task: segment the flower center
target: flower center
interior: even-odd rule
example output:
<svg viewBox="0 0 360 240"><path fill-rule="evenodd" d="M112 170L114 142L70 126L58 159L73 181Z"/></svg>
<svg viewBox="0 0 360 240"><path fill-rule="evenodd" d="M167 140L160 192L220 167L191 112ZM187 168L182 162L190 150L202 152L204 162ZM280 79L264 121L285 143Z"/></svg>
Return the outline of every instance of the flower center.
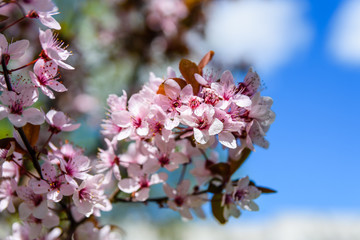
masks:
<svg viewBox="0 0 360 240"><path fill-rule="evenodd" d="M161 166L162 166L166 165L170 163L170 160L167 155L163 154L159 157L158 161L160 162Z"/></svg>
<svg viewBox="0 0 360 240"><path fill-rule="evenodd" d="M21 104L20 105L19 101L17 101L10 107L10 111L12 114L16 114L21 115L23 112L23 108Z"/></svg>
<svg viewBox="0 0 360 240"><path fill-rule="evenodd" d="M174 200L175 204L179 207L181 207L184 203L184 199L180 196L176 196Z"/></svg>

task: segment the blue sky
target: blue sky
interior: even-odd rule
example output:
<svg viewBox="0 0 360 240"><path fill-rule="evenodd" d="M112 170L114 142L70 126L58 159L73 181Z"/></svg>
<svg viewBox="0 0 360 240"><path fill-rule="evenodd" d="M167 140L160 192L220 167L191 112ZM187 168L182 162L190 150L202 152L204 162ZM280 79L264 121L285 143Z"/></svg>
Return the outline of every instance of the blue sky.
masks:
<svg viewBox="0 0 360 240"><path fill-rule="evenodd" d="M328 45L329 37L332 30L332 23L340 6L347 1L309 1L307 4L306 19L311 25L313 31L312 40L306 49L293 55L288 61L269 74L263 75L259 72L267 87L263 94L270 96L274 99L273 111L278 115L267 136L271 146L268 150L257 148L257 152L253 153L244 166L243 173L248 175L260 185L270 186L278 190L278 194L263 196L258 200L261 210L254 218L259 218L290 210L300 210L317 211L322 213L331 212L350 212L360 215L360 183L359 142L360 129L358 124L360 120L359 101L358 96L360 92L360 63L345 64L338 61L330 52Z"/></svg>
<svg viewBox="0 0 360 240"><path fill-rule="evenodd" d="M228 8L222 4L230 1L222 1L210 11L209 24L207 31L209 38L206 42L199 42L198 48L202 55L210 49L215 50L215 57L226 62L234 62L238 58L249 57L267 87L262 94L274 98L273 109L277 115L276 119L269 132L267 138L270 142L270 148L266 150L258 148L244 165L239 175L247 175L257 183L278 190L277 194L262 196L256 201L260 207L260 213L244 213L241 221L267 218L286 211L313 211L322 213L337 212L351 212L360 216L360 178L358 172L360 168L360 160L358 156L360 128L357 124L360 120L358 93L360 93L360 61L356 61L360 56L360 26L340 34L335 26L338 22L341 29L349 29L341 26L339 18L347 16L348 4L354 1L360 7L359 1L351 0L338 1L292 0L246 0L240 1L238 9L232 6ZM359 39L358 44L354 46L339 43L354 49L353 55L349 57L349 53L340 59L341 48L334 49L330 43L335 36L341 36ZM233 43L238 49L232 48L224 49L223 46L231 47ZM225 22L231 18L233 26ZM232 13L236 15L235 19L230 17ZM355 23L360 22L355 15ZM221 25L211 25L211 21ZM227 38L226 34L233 35ZM241 18L237 22L236 17ZM220 17L216 18L217 13Z"/></svg>

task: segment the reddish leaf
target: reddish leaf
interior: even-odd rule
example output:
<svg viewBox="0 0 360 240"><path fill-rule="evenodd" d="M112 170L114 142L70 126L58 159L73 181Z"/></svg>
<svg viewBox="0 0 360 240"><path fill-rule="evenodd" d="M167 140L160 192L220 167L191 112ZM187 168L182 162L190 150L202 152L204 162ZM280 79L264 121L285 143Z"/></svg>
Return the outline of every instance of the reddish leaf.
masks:
<svg viewBox="0 0 360 240"><path fill-rule="evenodd" d="M243 149L238 159L233 159L229 158L230 168L230 173L231 175L235 173L241 166L249 156L251 152L252 151L248 148L244 148L246 149Z"/></svg>
<svg viewBox="0 0 360 240"><path fill-rule="evenodd" d="M208 192L213 193L221 193L223 189L223 187L222 180L217 178L215 178L211 180L209 184L208 191Z"/></svg>
<svg viewBox="0 0 360 240"><path fill-rule="evenodd" d="M2 22L8 19L10 17L0 14L0 22Z"/></svg>
<svg viewBox="0 0 360 240"><path fill-rule="evenodd" d="M0 140L0 148L5 149L5 148L8 149L10 148L10 142L14 142L15 144L15 150L13 151L24 154L27 153L26 151L22 149L22 148L17 142L15 138L5 138Z"/></svg>
<svg viewBox="0 0 360 240"><path fill-rule="evenodd" d="M224 217L224 206L221 206L222 200L222 195L221 193L217 193L215 194L214 194L212 199L211 202L211 206L213 215L221 224L225 224L227 221Z"/></svg>
<svg viewBox="0 0 360 240"><path fill-rule="evenodd" d="M261 192L266 194L267 193L277 193L277 191L266 187L262 187L256 186Z"/></svg>
<svg viewBox="0 0 360 240"><path fill-rule="evenodd" d="M164 84L166 83L163 82L159 87L157 93L158 94L167 95L165 93Z"/></svg>
<svg viewBox="0 0 360 240"><path fill-rule="evenodd" d="M183 79L179 78L170 78L172 79L178 83L181 88L181 89L185 87L187 84ZM164 81L159 87L157 93L158 94L166 95L165 90L165 86L166 82Z"/></svg>
<svg viewBox="0 0 360 240"><path fill-rule="evenodd" d="M227 163L222 162L220 163L214 164L208 169L212 172L211 173L220 175L223 179L224 182L227 182L229 179L231 175L230 172L230 165Z"/></svg>
<svg viewBox="0 0 360 240"><path fill-rule="evenodd" d="M170 78L176 81L179 85L181 88L182 90L187 84L187 82L180 78Z"/></svg>
<svg viewBox="0 0 360 240"><path fill-rule="evenodd" d="M33 125L29 123L27 123L23 128L24 133L25 133L27 139L32 147L34 147L36 145L39 135L40 129L40 125Z"/></svg>
<svg viewBox="0 0 360 240"><path fill-rule="evenodd" d="M213 51L209 51L202 59L199 63L198 66L199 71L202 75L202 71L205 66L210 62L214 55L214 52Z"/></svg>
<svg viewBox="0 0 360 240"><path fill-rule="evenodd" d="M192 88L193 86L193 91L194 95L197 95L199 91L200 86L196 79L195 78L194 74L196 73L200 74L198 66L193 62L189 60L185 59L182 59L179 64L179 69L182 75L188 84L191 84Z"/></svg>

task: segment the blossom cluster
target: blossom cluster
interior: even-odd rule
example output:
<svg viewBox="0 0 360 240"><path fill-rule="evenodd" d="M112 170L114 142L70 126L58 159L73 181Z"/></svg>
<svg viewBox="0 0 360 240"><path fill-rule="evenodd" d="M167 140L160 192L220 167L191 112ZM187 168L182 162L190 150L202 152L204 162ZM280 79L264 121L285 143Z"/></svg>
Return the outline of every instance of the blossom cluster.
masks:
<svg viewBox="0 0 360 240"><path fill-rule="evenodd" d="M106 136L107 148L99 153L99 171L105 172L107 181L117 180L120 191L131 194L131 201L147 201L150 195L150 186L156 184L163 184L164 191L168 197L167 204L170 208L179 211L184 219L193 219L188 209L194 209L197 215L203 216L200 206L208 201L207 194L202 191L189 192L190 182L181 178L176 189L171 188L167 182L168 174L181 167L182 171L186 172L186 166L191 164L195 166L189 173L197 180L197 187L204 186L218 176L217 169L223 163L219 163L216 154L211 154L212 149L219 145L228 150L230 158L236 162L245 149L255 150L253 144L268 148L268 142L264 137L274 119L275 115L271 109L272 101L271 97L262 97L259 92L260 78L251 68L242 82L237 84L230 71L223 72L219 78L212 74L204 74L200 66L188 60L182 60L179 65L182 76L177 76L174 69L168 67L167 78L158 78L151 72L149 81L139 92L133 95L128 99L126 92L119 96L113 94L108 97L108 117L104 120L102 133ZM238 190L231 185L230 173L220 177L225 200L222 205L230 206L230 202L245 202L258 197L261 192L254 186L249 186L250 180L242 180ZM116 145L122 141L130 142L128 153L116 154ZM211 58L213 53L211 51L201 62L205 65ZM124 179L119 172L119 167L127 169L127 175ZM256 204L250 204L244 209L251 210L257 210ZM235 194L229 194L230 190Z"/></svg>
<svg viewBox="0 0 360 240"><path fill-rule="evenodd" d="M53 109L45 110L35 107L41 93L50 99L68 90L60 79L60 68L70 70L75 69L65 61L72 55L50 28L37 32L42 50L36 59L20 67L9 69L17 60L22 58L30 44L29 40L8 41L9 37L0 33L0 51L2 71L0 77L0 120L7 118L14 127L13 137L0 139L0 212L7 211L12 214L17 213L21 221L13 224L13 234L6 239L84 239L120 239L119 233L109 225L102 226L96 221L103 211L111 211L113 203L124 202L152 202L179 212L183 219L192 220L194 212L200 219L205 217L202 206L210 201L215 219L224 224L230 216L239 217L241 209L255 211L259 208L253 200L259 197L261 193L274 192L270 189L257 186L248 177L232 180L233 175L254 148L254 144L267 148L268 144L265 135L276 116L271 109L272 98L260 96L260 78L251 68L242 82L237 83L229 70L218 76L213 72L205 73L204 68L213 57L213 52L209 52L198 64L185 59L181 60L179 65L180 75L169 66L166 77L160 78L151 73L149 81L139 92L128 97L125 91L119 96L112 94L107 98L108 109L107 118L103 120L102 131L106 145L106 149L100 149L96 160L84 155L84 150L75 146L67 141L53 142L53 136L65 131L73 131L80 127L64 113ZM58 10L51 0L10 2L26 11L24 18L37 19L46 26L57 30L60 26L52 16ZM161 185L163 190L161 197L153 197L152 185ZM216 151L220 147L230 155L227 161L220 160ZM49 137L44 142L39 141L39 134ZM172 175L180 175L175 185ZM42 124L46 125L45 131L39 131ZM22 74L15 77L14 72Z"/></svg>
<svg viewBox="0 0 360 240"><path fill-rule="evenodd" d="M0 52L2 69L0 77L0 120L7 118L14 127L14 137L2 139L0 149L0 212L18 213L21 222L13 223L13 234L6 239L59 239L82 233L75 232L67 233L63 231L60 217L62 212L67 215L67 220L74 224L80 225L79 232L82 228L81 221L91 215L100 216L100 210L109 211L111 206L102 184L104 176L100 174L90 174L91 160L83 154L83 150L78 148L67 142L56 144L50 143L52 136L62 132L75 130L81 125L75 123L63 112L51 109L46 112L41 108L33 107L38 102L40 94L55 100L55 94L68 91L61 81L59 68L70 70L75 69L66 62L71 54L52 30L61 28L59 24L51 15L57 14L58 9L51 0L35 0L31 1L13 1L9 3L20 8L25 13L21 19L39 19L42 24L51 29L41 30L37 33L41 49L36 59L22 66L9 70L10 62L12 67L21 61L31 44L28 40L9 41L10 36L0 33ZM43 147L36 146L40 132L39 125L47 125L47 133L41 133L49 136ZM105 226L97 239L113 234L109 226ZM32 162L33 166L29 167L28 161Z"/></svg>

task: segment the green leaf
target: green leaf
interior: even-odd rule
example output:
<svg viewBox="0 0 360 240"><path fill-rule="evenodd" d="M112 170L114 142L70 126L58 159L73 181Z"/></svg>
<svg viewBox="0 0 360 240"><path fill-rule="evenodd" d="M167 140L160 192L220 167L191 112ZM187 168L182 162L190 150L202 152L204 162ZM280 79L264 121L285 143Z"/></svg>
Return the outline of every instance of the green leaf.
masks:
<svg viewBox="0 0 360 240"><path fill-rule="evenodd" d="M251 152L252 151L248 148L244 148L240 154L239 158L237 159L233 159L229 158L230 167L230 171L231 175L235 173L242 165L249 156Z"/></svg>
<svg viewBox="0 0 360 240"><path fill-rule="evenodd" d="M217 193L215 194L214 194L212 199L211 202L212 211L213 215L221 224L225 224L227 221L224 217L224 206L221 206L222 200L222 195L221 193Z"/></svg>

